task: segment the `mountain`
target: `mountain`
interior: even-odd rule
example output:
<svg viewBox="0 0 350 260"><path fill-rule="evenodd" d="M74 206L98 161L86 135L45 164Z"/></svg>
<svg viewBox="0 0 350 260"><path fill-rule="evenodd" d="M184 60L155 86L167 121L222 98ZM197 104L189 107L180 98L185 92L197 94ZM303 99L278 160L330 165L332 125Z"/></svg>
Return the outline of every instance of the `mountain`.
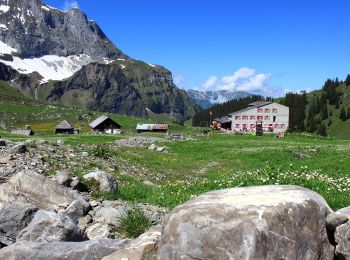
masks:
<svg viewBox="0 0 350 260"><path fill-rule="evenodd" d="M0 0L0 79L10 82L13 87L30 97L47 102L117 113L148 118L148 111L155 113L172 115L178 119L185 119L194 115L199 108L190 100L185 91L178 89L174 83L170 72L163 67L132 59L116 47L103 32L96 22L90 20L81 10L74 8L66 12L56 9L45 4L40 0Z"/></svg>
<svg viewBox="0 0 350 260"><path fill-rule="evenodd" d="M224 90L216 91L204 91L206 92L189 89L187 90L186 90L188 95L194 103L205 109L211 107L216 104L220 104L231 100L235 100L240 99L246 97L252 96L252 95L246 92L242 91L228 91Z"/></svg>

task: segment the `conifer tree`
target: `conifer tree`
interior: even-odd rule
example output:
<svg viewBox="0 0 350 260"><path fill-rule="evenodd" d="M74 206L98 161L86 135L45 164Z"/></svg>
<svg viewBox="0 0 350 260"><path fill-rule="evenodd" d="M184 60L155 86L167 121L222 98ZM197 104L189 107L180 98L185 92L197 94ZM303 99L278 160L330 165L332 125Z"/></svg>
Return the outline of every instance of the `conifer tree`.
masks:
<svg viewBox="0 0 350 260"><path fill-rule="evenodd" d="M321 123L318 129L318 134L322 136L327 136L327 130L325 125L323 124L325 123Z"/></svg>
<svg viewBox="0 0 350 260"><path fill-rule="evenodd" d="M328 117L328 112L327 105L325 105L322 109L321 116L322 120L329 118Z"/></svg>
<svg viewBox="0 0 350 260"><path fill-rule="evenodd" d="M340 118L342 121L346 121L347 119L346 111L345 110L343 106L340 113Z"/></svg>

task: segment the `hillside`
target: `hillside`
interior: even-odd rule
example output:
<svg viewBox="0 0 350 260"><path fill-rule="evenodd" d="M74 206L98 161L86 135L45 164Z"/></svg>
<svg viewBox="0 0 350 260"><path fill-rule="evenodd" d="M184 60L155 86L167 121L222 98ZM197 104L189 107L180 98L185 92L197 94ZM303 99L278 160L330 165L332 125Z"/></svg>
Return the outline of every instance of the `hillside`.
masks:
<svg viewBox="0 0 350 260"><path fill-rule="evenodd" d="M75 7L66 12L51 7L39 0L0 0L0 80L10 82L12 86L28 97L35 98L53 104L69 106L73 105L83 109L117 113L145 118L149 118L149 111L159 114L168 114L175 120L185 120L194 115L200 109L190 99L184 91L177 88L173 81L171 72L161 66L151 64L133 59L126 55L111 42L96 22L89 20L87 15Z"/></svg>
<svg viewBox="0 0 350 260"><path fill-rule="evenodd" d="M52 133L55 126L64 119L69 121L76 127L81 129L82 133L87 133L89 130L88 123L100 115L106 114L102 112L80 109L73 107L67 107L60 105L52 105L34 100L25 96L20 92L12 87L4 81L0 81L0 130L10 131L15 128L23 128L27 125L30 125L34 131L40 135L44 134L44 135ZM112 113L107 114L122 126L122 129L128 132L135 132L136 123L149 122L160 122L170 124L170 129L175 131L184 128L173 123L167 115L150 114L150 121L145 119Z"/></svg>

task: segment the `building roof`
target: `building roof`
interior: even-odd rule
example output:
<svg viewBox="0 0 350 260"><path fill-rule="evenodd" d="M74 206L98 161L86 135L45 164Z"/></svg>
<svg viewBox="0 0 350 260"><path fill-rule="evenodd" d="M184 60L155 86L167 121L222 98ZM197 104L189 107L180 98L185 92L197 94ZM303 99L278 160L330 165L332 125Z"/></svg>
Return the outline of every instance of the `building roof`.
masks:
<svg viewBox="0 0 350 260"><path fill-rule="evenodd" d="M229 114L227 115L230 116L235 115L249 110L259 108L267 105L272 104L272 102L260 101L255 101L257 102L250 103L247 108L242 109Z"/></svg>
<svg viewBox="0 0 350 260"><path fill-rule="evenodd" d="M215 121L221 124L230 123L232 120L230 117L226 116L223 117L214 119L214 121Z"/></svg>
<svg viewBox="0 0 350 260"><path fill-rule="evenodd" d="M74 129L74 127L69 124L67 120L63 120L61 123L56 126L56 129L68 129L66 130Z"/></svg>
<svg viewBox="0 0 350 260"><path fill-rule="evenodd" d="M28 135L26 136L32 135L34 134L32 130L28 129L14 129L10 132L12 133L15 134L24 135Z"/></svg>
<svg viewBox="0 0 350 260"><path fill-rule="evenodd" d="M108 119L109 119L117 125L120 126L120 125L110 118L107 116L103 115L99 117L89 124L89 125L91 128L95 128Z"/></svg>
<svg viewBox="0 0 350 260"><path fill-rule="evenodd" d="M257 101L252 103L251 103L247 106L264 106L272 103L273 102L263 101Z"/></svg>
<svg viewBox="0 0 350 260"><path fill-rule="evenodd" d="M166 124L137 124L137 125L136 129L139 130L150 130L148 131L157 130L168 130L168 125Z"/></svg>

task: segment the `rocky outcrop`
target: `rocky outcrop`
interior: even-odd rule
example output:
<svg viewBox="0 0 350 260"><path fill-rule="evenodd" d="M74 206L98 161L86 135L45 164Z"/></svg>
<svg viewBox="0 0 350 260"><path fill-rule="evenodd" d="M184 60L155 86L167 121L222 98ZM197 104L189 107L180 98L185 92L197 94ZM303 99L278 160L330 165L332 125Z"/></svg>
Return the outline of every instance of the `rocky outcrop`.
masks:
<svg viewBox="0 0 350 260"><path fill-rule="evenodd" d="M5 24L7 29L0 29L0 40L17 49L17 54L23 57L40 57L46 55L50 55L65 56L81 54L83 53L92 56L98 56L112 58L128 58L121 51L116 48L99 27L96 22L88 20L87 16L78 9L74 8L67 12L64 12L46 5L40 0L0 0L0 5L8 6L10 8L5 12L0 12L0 24Z"/></svg>
<svg viewBox="0 0 350 260"><path fill-rule="evenodd" d="M99 190L103 192L115 192L117 189L118 188L117 183L114 177L110 174L104 171L99 170L95 170L97 171L91 172L83 176L83 179L88 180L94 180L99 183Z"/></svg>
<svg viewBox="0 0 350 260"><path fill-rule="evenodd" d="M295 186L259 186L255 187L238 188L209 192L175 208L165 221L158 252L160 259L288 259L333 259L334 249L330 243L327 236L325 218L331 211L324 199L316 193L306 189Z"/></svg>
<svg viewBox="0 0 350 260"><path fill-rule="evenodd" d="M136 239L131 241L121 249L111 255L105 257L101 260L134 260L138 259L147 260L157 260L157 255L158 243L161 235L160 228L153 228L153 229L143 234Z"/></svg>
<svg viewBox="0 0 350 260"><path fill-rule="evenodd" d="M68 207L74 200L85 200L83 196L78 193L78 192L58 184L52 180L42 175L32 171L22 171L14 175L5 183L0 185L0 206L16 202L30 203L42 209L52 209L58 206Z"/></svg>
<svg viewBox="0 0 350 260"><path fill-rule="evenodd" d="M45 242L62 241L82 241L86 240L83 232L79 228L75 222L66 215L62 213L48 212L49 211L39 210L35 215L33 219L30 224L21 231L17 237L17 241Z"/></svg>
<svg viewBox="0 0 350 260"><path fill-rule="evenodd" d="M105 256L109 255L121 248L130 240L126 239L117 240L107 239L101 239L99 240L92 240L81 242L33 242L21 241L0 250L0 259L22 260L24 259L47 260L60 260L64 259L75 260L99 260Z"/></svg>
<svg viewBox="0 0 350 260"><path fill-rule="evenodd" d="M0 206L0 244L7 246L13 244L16 240L16 238L21 230L25 228L32 220L34 216L38 209L34 205L25 203L13 203L9 205Z"/></svg>

